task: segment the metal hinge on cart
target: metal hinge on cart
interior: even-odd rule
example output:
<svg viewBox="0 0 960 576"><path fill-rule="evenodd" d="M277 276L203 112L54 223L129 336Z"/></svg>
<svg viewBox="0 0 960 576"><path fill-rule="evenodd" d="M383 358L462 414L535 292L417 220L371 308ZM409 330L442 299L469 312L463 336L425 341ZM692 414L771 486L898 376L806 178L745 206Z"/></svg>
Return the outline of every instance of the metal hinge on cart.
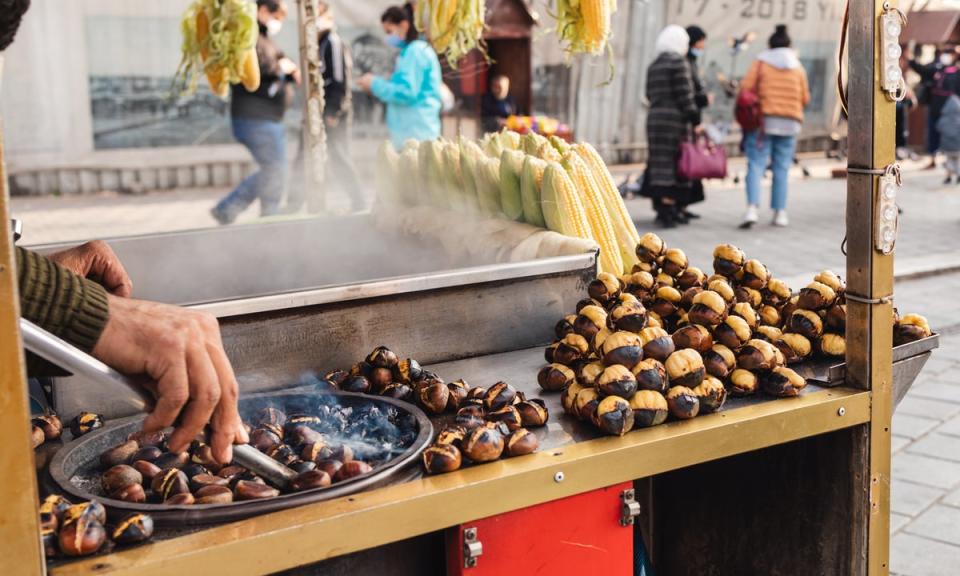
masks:
<svg viewBox="0 0 960 576"><path fill-rule="evenodd" d="M465 568L472 568L476 566L478 562L478 558L483 554L483 544L478 540L477 528L466 528L464 531L463 547L464 565Z"/></svg>
<svg viewBox="0 0 960 576"><path fill-rule="evenodd" d="M636 501L634 489L623 490L620 497L622 502L621 509L620 525L625 527L634 525L636 517L640 515L640 504Z"/></svg>

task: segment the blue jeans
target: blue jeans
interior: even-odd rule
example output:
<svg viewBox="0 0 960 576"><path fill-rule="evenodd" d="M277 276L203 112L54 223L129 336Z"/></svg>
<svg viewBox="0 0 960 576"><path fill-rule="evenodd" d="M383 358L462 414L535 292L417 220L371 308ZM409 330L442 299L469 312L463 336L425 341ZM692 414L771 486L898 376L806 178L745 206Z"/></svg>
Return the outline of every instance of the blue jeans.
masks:
<svg viewBox="0 0 960 576"><path fill-rule="evenodd" d="M758 130L747 134L744 142L748 163L748 168L746 180L747 198L748 204L759 205L763 177L772 156L772 169L773 175L771 208L775 210L785 210L787 198L788 180L788 174L794 158L797 140L796 136L780 136L764 134L761 138Z"/></svg>
<svg viewBox="0 0 960 576"><path fill-rule="evenodd" d="M287 177L286 141L284 125L280 122L253 119L233 118L232 123L233 136L249 150L260 170L247 177L228 195L219 202L215 209L231 221L251 204L259 198L262 217L279 213L285 189Z"/></svg>

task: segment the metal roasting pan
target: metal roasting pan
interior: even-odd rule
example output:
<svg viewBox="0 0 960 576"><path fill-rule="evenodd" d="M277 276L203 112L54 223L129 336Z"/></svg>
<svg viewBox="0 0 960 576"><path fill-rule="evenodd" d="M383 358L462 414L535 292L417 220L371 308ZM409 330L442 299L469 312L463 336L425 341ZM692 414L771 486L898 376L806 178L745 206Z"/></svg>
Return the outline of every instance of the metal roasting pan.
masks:
<svg viewBox="0 0 960 576"><path fill-rule="evenodd" d="M404 469L416 461L432 439L433 425L424 413L416 406L389 398L345 392L317 392L300 389L245 395L240 400L241 413L248 413L264 405L302 402L321 394L334 394L345 406L369 403L392 406L414 416L418 426L417 438L404 452L377 466L369 473L327 487L286 494L271 499L246 501L223 504L176 506L148 503L137 504L111 499L101 494L98 483L91 480L98 468L99 455L105 450L126 440L128 434L139 430L144 416L138 415L110 422L103 428L69 442L58 451L49 466L50 477L69 500L97 500L104 504L111 519L134 512L150 513L158 527L179 527L227 522L301 505L338 498L389 483L399 477Z"/></svg>

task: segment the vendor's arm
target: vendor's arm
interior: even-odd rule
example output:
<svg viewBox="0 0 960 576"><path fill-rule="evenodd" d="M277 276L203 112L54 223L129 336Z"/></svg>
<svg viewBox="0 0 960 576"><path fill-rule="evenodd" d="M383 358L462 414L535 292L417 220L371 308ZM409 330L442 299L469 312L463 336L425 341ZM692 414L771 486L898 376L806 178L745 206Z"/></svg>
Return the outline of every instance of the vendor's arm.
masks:
<svg viewBox="0 0 960 576"><path fill-rule="evenodd" d="M371 93L380 100L389 104L412 105L416 104L424 76L430 69L426 56L415 44L406 48L410 53L399 59L395 70L389 79L378 77L373 78L371 85Z"/></svg>

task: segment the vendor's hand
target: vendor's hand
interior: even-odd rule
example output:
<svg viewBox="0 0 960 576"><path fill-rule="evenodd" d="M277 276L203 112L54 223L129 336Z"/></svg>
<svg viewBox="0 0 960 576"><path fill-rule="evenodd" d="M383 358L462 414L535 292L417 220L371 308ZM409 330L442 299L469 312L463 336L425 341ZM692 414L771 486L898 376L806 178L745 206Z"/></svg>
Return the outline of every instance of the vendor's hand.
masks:
<svg viewBox="0 0 960 576"><path fill-rule="evenodd" d="M205 426L210 423L209 443L217 460L224 464L232 461L232 444L249 441L237 408L238 386L232 368L223 348L218 323L214 317L206 313L148 301L110 297L109 302L109 320L92 354L112 367L127 374L145 374L156 382L153 392L158 402L144 422L144 431L157 431L172 425L176 428L166 444L172 452L182 452Z"/></svg>
<svg viewBox="0 0 960 576"><path fill-rule="evenodd" d="M357 86L362 90L366 92L370 92L374 78L374 75L370 73L366 73L359 78L356 82Z"/></svg>
<svg viewBox="0 0 960 576"><path fill-rule="evenodd" d="M122 264L108 244L102 241L96 240L49 255L50 260L72 272L95 281L103 286L112 294L122 297L129 297L132 293L132 282Z"/></svg>

